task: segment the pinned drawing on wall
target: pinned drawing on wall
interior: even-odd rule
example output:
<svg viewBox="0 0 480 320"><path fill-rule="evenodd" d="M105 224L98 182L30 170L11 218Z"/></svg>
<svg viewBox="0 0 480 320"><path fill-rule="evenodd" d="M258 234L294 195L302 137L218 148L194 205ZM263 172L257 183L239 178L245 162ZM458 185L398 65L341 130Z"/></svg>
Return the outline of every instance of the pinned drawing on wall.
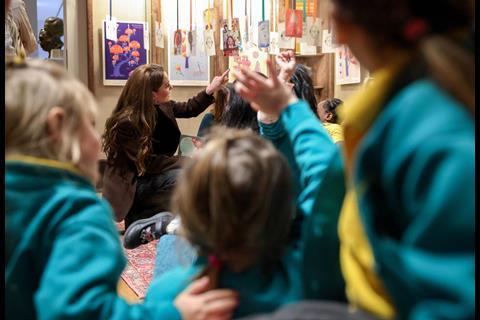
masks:
<svg viewBox="0 0 480 320"><path fill-rule="evenodd" d="M295 49L295 38L286 36L285 33L285 23L279 23L278 26L278 31L279 35L278 40L278 44L279 48L288 49Z"/></svg>
<svg viewBox="0 0 480 320"><path fill-rule="evenodd" d="M299 10L288 9L286 15L286 24L285 35L289 37L295 37L300 38L302 37L303 21L303 11Z"/></svg>
<svg viewBox="0 0 480 320"><path fill-rule="evenodd" d="M249 34L248 29L248 25L247 20L248 20L247 16L243 16L239 18L239 29L241 42L241 46L242 48L245 47L249 40L248 36Z"/></svg>
<svg viewBox="0 0 480 320"><path fill-rule="evenodd" d="M212 56L216 55L215 45L214 34L214 30L209 29L204 31L204 44L205 54L208 56Z"/></svg>
<svg viewBox="0 0 480 320"><path fill-rule="evenodd" d="M267 65L268 53L260 51L258 47L253 47L249 49L240 52L239 56L229 57L229 69L232 70L238 71L241 65L248 67L250 70L263 73L263 74L267 75ZM233 72L229 72L229 82L235 81L235 77L233 74Z"/></svg>
<svg viewBox="0 0 480 320"><path fill-rule="evenodd" d="M208 8L203 11L203 17L205 28L205 30L215 30L217 18L217 13L215 8Z"/></svg>
<svg viewBox="0 0 480 320"><path fill-rule="evenodd" d="M183 35L182 30L178 29L176 30L175 30L172 38L173 40L173 54L176 55L181 55L182 53L182 37Z"/></svg>
<svg viewBox="0 0 480 320"><path fill-rule="evenodd" d="M305 39L306 44L310 45L311 46L320 46L321 44L321 27L322 23L320 18L315 17L307 17L306 20L306 32Z"/></svg>
<svg viewBox="0 0 480 320"><path fill-rule="evenodd" d="M238 30L238 25L235 32L233 29L228 29L228 21L224 19L223 23L222 34L222 48L224 56L234 56L238 55L240 46L240 34Z"/></svg>
<svg viewBox="0 0 480 320"><path fill-rule="evenodd" d="M177 55L173 54L173 50L171 49L172 41L169 41L168 56L168 72L171 85L186 86L201 86L208 85L210 81L210 60L206 53L202 53L198 52L194 57L193 55L188 57L188 64L186 63L187 59L187 51L188 42L185 35L185 40L181 47L181 54ZM185 31L182 32L186 35Z"/></svg>
<svg viewBox="0 0 480 320"><path fill-rule="evenodd" d="M337 85L352 84L361 82L361 76L360 71L361 69L360 64L347 46L343 45L338 47L335 54L335 80Z"/></svg>
<svg viewBox="0 0 480 320"><path fill-rule="evenodd" d="M333 30L331 20L328 20L328 28L322 31L322 53L335 53L338 46L335 42L335 39Z"/></svg>
<svg viewBox="0 0 480 320"><path fill-rule="evenodd" d="M270 43L270 39L269 38L270 34L269 27L269 21L267 20L265 21L260 21L258 24L258 47L263 48L268 48Z"/></svg>
<svg viewBox="0 0 480 320"><path fill-rule="evenodd" d="M112 35L110 33L107 38L107 20L103 20L102 28L103 46L102 54L103 58L103 85L124 85L133 71L139 66L148 63L148 51L145 47L145 22L129 21L116 21L116 36L117 40L111 40Z"/></svg>
<svg viewBox="0 0 480 320"><path fill-rule="evenodd" d="M269 53L272 55L276 55L280 53L279 42L279 33L277 32L270 32L270 40Z"/></svg>
<svg viewBox="0 0 480 320"><path fill-rule="evenodd" d="M164 36L165 32L164 30L164 26L163 22L159 23L158 21L155 21L155 46L159 48L164 48Z"/></svg>

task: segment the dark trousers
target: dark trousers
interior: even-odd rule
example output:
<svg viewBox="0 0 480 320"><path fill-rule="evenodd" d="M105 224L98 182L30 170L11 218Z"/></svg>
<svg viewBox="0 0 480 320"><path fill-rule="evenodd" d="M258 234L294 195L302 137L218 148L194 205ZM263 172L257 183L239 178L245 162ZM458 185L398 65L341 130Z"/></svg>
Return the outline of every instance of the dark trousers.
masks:
<svg viewBox="0 0 480 320"><path fill-rule="evenodd" d="M137 186L134 200L131 208L125 218L125 228L135 221L142 219L148 218L158 213L165 211L170 211L170 201L178 176L180 169L174 169L155 175L148 175L137 178Z"/></svg>

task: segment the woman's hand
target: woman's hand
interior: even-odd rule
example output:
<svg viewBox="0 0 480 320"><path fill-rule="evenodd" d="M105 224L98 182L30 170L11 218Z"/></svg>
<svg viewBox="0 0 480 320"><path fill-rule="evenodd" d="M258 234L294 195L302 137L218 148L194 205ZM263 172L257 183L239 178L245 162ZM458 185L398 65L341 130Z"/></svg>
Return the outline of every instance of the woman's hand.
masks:
<svg viewBox="0 0 480 320"><path fill-rule="evenodd" d="M267 79L264 78L243 66L240 68L240 72L233 72L238 81L235 85L235 89L240 96L251 103L252 108L267 114L278 117L283 110L290 104L294 103L298 100L292 92L291 87L277 78L274 64L268 59L267 64L271 76Z"/></svg>
<svg viewBox="0 0 480 320"><path fill-rule="evenodd" d="M276 56L276 62L279 66L280 68L280 72L278 77L281 81L286 82L288 82L292 76L295 70L296 63L295 54L293 50L290 50L282 52Z"/></svg>
<svg viewBox="0 0 480 320"><path fill-rule="evenodd" d="M238 304L238 294L232 290L222 289L209 290L209 277L203 277L193 282L182 292L175 299L174 304L179 311L183 319L190 320L224 320L231 319L234 311Z"/></svg>
<svg viewBox="0 0 480 320"><path fill-rule="evenodd" d="M230 70L228 69L220 76L216 76L211 82L206 89L206 93L209 95L210 95L216 92L222 88L228 81L228 74Z"/></svg>

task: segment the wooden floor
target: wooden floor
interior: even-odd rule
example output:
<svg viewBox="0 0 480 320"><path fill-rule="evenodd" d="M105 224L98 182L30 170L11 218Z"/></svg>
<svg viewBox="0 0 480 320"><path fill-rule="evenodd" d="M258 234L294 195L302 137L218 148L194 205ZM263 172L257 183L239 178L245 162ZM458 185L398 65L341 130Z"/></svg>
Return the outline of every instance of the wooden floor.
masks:
<svg viewBox="0 0 480 320"><path fill-rule="evenodd" d="M126 283L121 277L120 279L117 288L118 294L130 303L136 303L141 302L139 298L136 294Z"/></svg>

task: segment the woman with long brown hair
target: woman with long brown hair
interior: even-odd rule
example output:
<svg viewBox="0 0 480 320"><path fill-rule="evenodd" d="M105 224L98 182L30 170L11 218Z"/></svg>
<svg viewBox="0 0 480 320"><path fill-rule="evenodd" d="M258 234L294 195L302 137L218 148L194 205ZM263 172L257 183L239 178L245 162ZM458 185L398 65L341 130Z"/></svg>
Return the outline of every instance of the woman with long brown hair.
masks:
<svg viewBox="0 0 480 320"><path fill-rule="evenodd" d="M151 217L156 214L169 210L169 202L171 193L181 166L181 158L174 155L179 145L180 131L175 118L188 118L197 116L214 102L213 94L226 84L228 70L220 76L215 77L207 88L186 102L176 102L170 99L171 84L162 66L155 64L149 64L138 67L129 78L110 117L106 122L103 138L103 149L107 157L107 167L105 171L103 192L105 197L112 204L117 222L124 220L127 229L134 221ZM151 233L140 239L125 238L125 246L132 248L150 240L157 233ZM164 222L161 228L168 222L170 215L166 212ZM129 244L129 239L134 242Z"/></svg>

